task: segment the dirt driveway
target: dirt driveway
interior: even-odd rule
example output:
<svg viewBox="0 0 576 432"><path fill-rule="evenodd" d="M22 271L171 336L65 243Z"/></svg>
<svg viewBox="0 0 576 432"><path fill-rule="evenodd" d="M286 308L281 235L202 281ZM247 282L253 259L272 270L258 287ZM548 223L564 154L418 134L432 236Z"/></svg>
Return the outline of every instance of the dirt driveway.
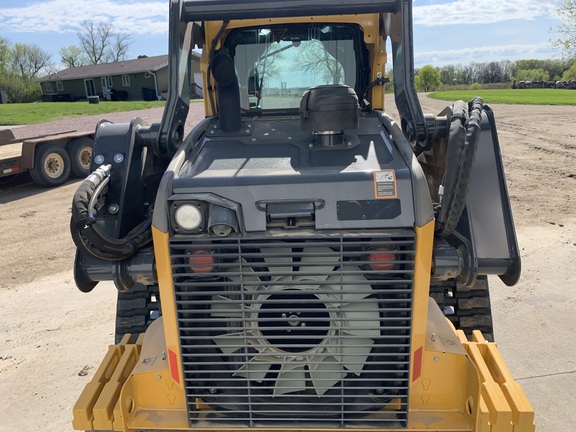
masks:
<svg viewBox="0 0 576 432"><path fill-rule="evenodd" d="M513 374L519 381L537 411L538 432L573 432L576 421L576 257L576 107L546 107L494 105L495 112L523 260L523 277L517 287L506 287L494 278L492 282L496 340ZM41 189L24 177L0 186L0 353L0 432L48 431L71 432L71 409L80 391L91 378L113 336L115 289L111 284L100 284L91 294L82 294L75 288L71 273L74 251L68 232L71 199L78 182L72 182L55 189ZM424 111L437 113L445 106L444 102L422 99ZM160 121L161 111L146 110L146 121ZM201 105L193 105L191 125L202 117ZM111 121L127 121L137 113L128 113Z"/></svg>

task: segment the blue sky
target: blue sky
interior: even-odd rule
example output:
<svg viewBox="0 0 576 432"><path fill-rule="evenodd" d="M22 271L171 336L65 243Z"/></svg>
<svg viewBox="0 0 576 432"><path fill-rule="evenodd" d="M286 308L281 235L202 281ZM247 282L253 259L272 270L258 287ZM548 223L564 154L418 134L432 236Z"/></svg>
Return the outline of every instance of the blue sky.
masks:
<svg viewBox="0 0 576 432"><path fill-rule="evenodd" d="M536 58L543 59L560 57L560 53L549 46L549 40L555 36L549 29L559 24L556 12L561 0L544 1L535 0L414 0L414 6L416 67L431 64L438 67L447 64L468 64L472 62L479 62ZM0 35L15 43L19 42L36 44L53 55L53 62L59 63L58 51L62 47L77 44L76 32L81 22L87 20L111 22L115 31L131 33L135 41L129 52L129 58L135 58L140 54L153 55L167 54L168 0L3 0L0 4Z"/></svg>

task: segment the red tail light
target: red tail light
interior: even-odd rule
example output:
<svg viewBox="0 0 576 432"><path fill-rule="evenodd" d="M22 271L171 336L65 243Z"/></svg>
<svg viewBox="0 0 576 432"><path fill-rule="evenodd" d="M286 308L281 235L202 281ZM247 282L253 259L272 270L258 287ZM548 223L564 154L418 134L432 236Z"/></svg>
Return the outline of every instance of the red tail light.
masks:
<svg viewBox="0 0 576 432"><path fill-rule="evenodd" d="M387 248L379 248L370 252L368 259L370 268L375 271L380 271L380 272L392 270L396 264L396 254L391 250Z"/></svg>
<svg viewBox="0 0 576 432"><path fill-rule="evenodd" d="M214 258L210 251L206 250L197 250L192 252L190 257L188 259L190 266L191 271L195 273L211 273L214 269Z"/></svg>

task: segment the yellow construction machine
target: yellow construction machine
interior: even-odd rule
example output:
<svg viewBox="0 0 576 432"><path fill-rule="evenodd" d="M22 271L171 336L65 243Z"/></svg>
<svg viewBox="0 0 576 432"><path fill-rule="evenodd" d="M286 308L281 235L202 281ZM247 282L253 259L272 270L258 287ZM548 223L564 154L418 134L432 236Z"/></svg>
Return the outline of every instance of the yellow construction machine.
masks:
<svg viewBox="0 0 576 432"><path fill-rule="evenodd" d="M281 0L172 0L170 6L170 91L162 122L148 125L137 119L128 124L101 123L96 131L91 174L79 187L73 200L71 232L77 247L74 278L79 289L88 292L100 281L113 280L118 288L117 339L74 407L74 428L87 430L312 431L534 431L534 416L531 406L506 367L494 343L487 275L498 275L508 285L516 284L520 273L519 256L493 113L480 99L455 103L436 115L423 115L413 82L412 5L410 0ZM200 49L206 117L185 137L184 129L190 103L192 49ZM384 111L385 68L389 53L392 57L394 94L399 117L397 122Z"/></svg>

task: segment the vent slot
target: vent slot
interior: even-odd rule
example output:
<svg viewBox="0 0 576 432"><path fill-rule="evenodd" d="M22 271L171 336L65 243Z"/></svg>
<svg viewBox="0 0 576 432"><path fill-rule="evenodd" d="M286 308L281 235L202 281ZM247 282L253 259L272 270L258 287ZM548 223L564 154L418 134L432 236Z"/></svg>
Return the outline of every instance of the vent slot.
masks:
<svg viewBox="0 0 576 432"><path fill-rule="evenodd" d="M272 234L220 240L179 236L170 239L170 245L190 426L263 427L295 426L304 427L357 427L380 428L405 427L407 423L414 254L414 231L398 230L381 233L367 232L330 233L290 232L290 238ZM198 250L209 251L214 263L210 273L195 272L189 258Z"/></svg>

